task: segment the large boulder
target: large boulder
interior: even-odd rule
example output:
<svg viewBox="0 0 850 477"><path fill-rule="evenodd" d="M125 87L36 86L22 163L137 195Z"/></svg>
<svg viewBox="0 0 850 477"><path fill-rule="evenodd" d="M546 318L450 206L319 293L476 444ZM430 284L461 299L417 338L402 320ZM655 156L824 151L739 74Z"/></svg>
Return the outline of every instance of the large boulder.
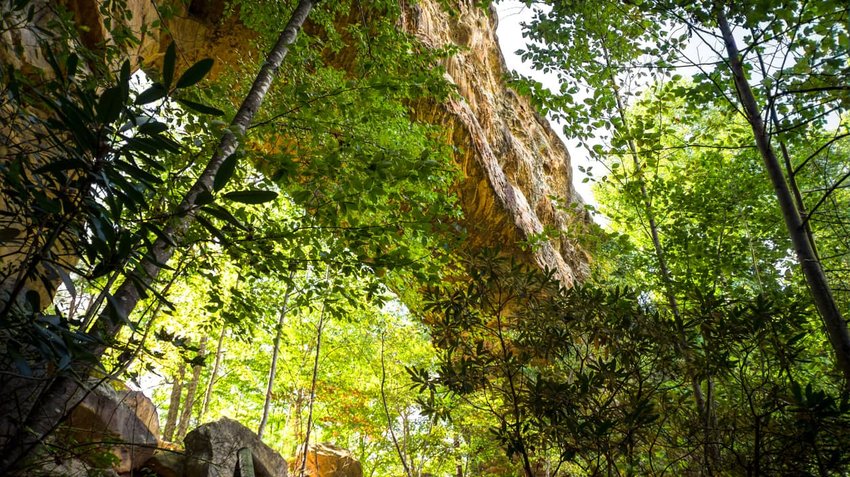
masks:
<svg viewBox="0 0 850 477"><path fill-rule="evenodd" d="M159 477L181 477L184 475L185 461L185 455L181 452L177 452L170 450L159 449L144 465L142 469L142 475L155 475Z"/></svg>
<svg viewBox="0 0 850 477"><path fill-rule="evenodd" d="M83 477L119 477L119 474L110 468L103 469L82 460L73 458L55 458L53 459L46 459L34 468L29 470L27 474L20 474L29 476Z"/></svg>
<svg viewBox="0 0 850 477"><path fill-rule="evenodd" d="M184 439L185 449L185 477L234 477L238 459L237 452L244 447L251 449L256 477L287 477L287 462L279 454L263 443L255 433L236 421L228 418L223 418L217 421L203 425L190 432Z"/></svg>
<svg viewBox="0 0 850 477"><path fill-rule="evenodd" d="M70 414L66 426L71 437L78 442L103 442L102 446L91 450L89 457L101 459L107 454L112 454L114 458L113 469L119 473L125 473L139 468L151 457L158 446L159 422L155 406L142 392L125 389L117 389L107 382L94 387L77 407Z"/></svg>
<svg viewBox="0 0 850 477"><path fill-rule="evenodd" d="M308 450L305 469L308 475L312 477L363 477L363 471L360 462L356 460L350 452L346 450L327 443L311 445ZM300 465L301 461L300 456L294 462L295 467Z"/></svg>

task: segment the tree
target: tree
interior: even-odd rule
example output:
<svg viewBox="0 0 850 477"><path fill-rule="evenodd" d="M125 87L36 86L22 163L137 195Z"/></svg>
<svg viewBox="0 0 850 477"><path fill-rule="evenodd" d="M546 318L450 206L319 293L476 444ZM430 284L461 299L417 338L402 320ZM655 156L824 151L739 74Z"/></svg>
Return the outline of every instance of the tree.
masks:
<svg viewBox="0 0 850 477"><path fill-rule="evenodd" d="M111 297L111 310L100 315L94 326L101 340L108 342L115 338L123 323L119 317L127 317L141 299L143 288L150 285L173 254L177 243L181 242L196 213L199 197L215 190L216 180L223 163L235 154L239 136L244 134L262 103L274 77L303 23L313 6L309 0L304 0L299 3L255 80L251 91L246 97L231 124L231 128L225 131L216 152L207 164L206 168L183 198L174 215L176 219L162 231L163 236L153 243L147 257L141 260L135 280L126 280ZM74 379L60 376L44 393L24 424L28 430L7 449L0 470L8 471L61 422L67 403L76 402L85 391ZM75 372L84 376L93 368L90 364L76 363ZM101 343L91 354L96 359L100 358L107 347ZM112 119L103 112L103 119ZM114 108L115 104L110 100L109 107ZM119 113L111 113L116 120ZM207 71L210 65L204 65Z"/></svg>
<svg viewBox="0 0 850 477"><path fill-rule="evenodd" d="M680 298L688 339L695 358L689 365L713 384L708 388L717 425L700 419L695 425L682 415L683 422L670 425L705 429L705 437L694 435L694 444L715 443L713 452L706 452L705 471L721 472L730 461L766 469L793 468L808 460L786 448L783 460L776 457L772 446L787 446L794 442L785 437L795 425L786 420L794 414L771 396L790 395L801 380L827 372L803 358L807 352L816 357L823 347L811 343L801 348L799 341L818 327L816 319L789 294L799 284L781 271L794 260L774 245L782 239L782 231L775 225L771 189L762 177L756 148L748 146L749 127L743 120L720 108L690 112L675 82L646 92L629 113L634 123L643 126L636 140L651 165L648 183L664 237L671 269L678 278L675 289ZM611 260L597 279L609 284L612 280L643 289L647 300L656 300L658 282L652 278L654 248L642 216L644 208L630 169L630 152L612 153L602 163L610 172L598 181L597 192L601 212L611 219L611 228L624 235L613 237L610 252L597 255L602 260ZM834 400L838 390L815 380ZM685 428L670 432L672 436L686 434ZM830 438L817 445L829 447Z"/></svg>
<svg viewBox="0 0 850 477"><path fill-rule="evenodd" d="M663 76L678 68L690 67L700 71L691 97L694 105L720 101L740 111L751 124L753 141L762 153L790 239L813 300L821 315L836 358L837 367L850 383L850 336L826 279L808 223L802 216L805 209L794 176L805 160L794 166L786 148L788 140L811 124L822 124L830 114L841 114L845 88L833 82L843 72L841 58L847 58L845 14L846 6L830 2L814 6L807 2L787 2L780 8L768 8L764 2L740 5L728 12L721 6L707 2L684 5L661 1L621 6L605 2L593 10L566 2L544 2L552 6L551 10L539 13L529 27L531 38L542 42L542 46L531 46L525 54L538 68L554 69L565 82L559 94L546 93L533 83L531 88L558 118L567 118L576 111L579 118L604 118L586 123L618 130L623 125L611 118L621 86L605 89L605 71L616 72L651 71ZM700 41L718 56L708 63L687 58L684 46L692 38ZM751 59L740 56L728 20L730 14L736 23L752 34L745 52ZM746 64L761 73L762 97L757 98L745 75ZM583 81L595 98L586 105L574 105L572 97L580 89L572 84ZM820 32L839 41L813 42L803 31ZM784 168L775 153L775 144L779 144L786 155ZM725 54L716 48L713 39L725 42ZM594 63L594 57L609 58L602 66ZM600 24L615 25L611 30L594 28ZM577 133L582 138L589 138L589 132ZM838 134L825 145L830 145L842 135ZM786 114L782 119L776 114L781 110ZM766 50L773 61L765 61ZM732 80L733 90L724 80Z"/></svg>

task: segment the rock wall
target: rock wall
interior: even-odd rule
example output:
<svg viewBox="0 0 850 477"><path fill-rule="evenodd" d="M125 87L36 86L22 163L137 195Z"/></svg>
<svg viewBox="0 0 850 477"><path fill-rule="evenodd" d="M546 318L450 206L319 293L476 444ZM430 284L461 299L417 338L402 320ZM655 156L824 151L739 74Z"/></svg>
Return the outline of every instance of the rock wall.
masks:
<svg viewBox="0 0 850 477"><path fill-rule="evenodd" d="M589 220L579 207L570 207L581 202L572 185L569 154L546 120L535 111L529 102L507 87L504 77L507 72L496 35L497 18L494 11L479 7L471 0L450 1L452 13L444 9L445 0L421 0L405 8L401 25L425 44L436 47L451 44L459 46L459 53L446 60L447 79L456 85L460 94L444 103L417 105L413 112L415 118L444 126L451 141L458 151L456 159L465 176L457 188L465 217L462 225L467 229L472 247L500 247L503 251L524 257L529 262L553 270L566 286L587 275L589 258L568 234L546 241L532 252L521 251L518 243L542 233L545 229L566 231ZM224 0L192 0L167 23L168 32L178 46L181 58L188 64L202 57L215 57L216 65L212 74L238 64L244 51L248 51L253 34L236 19L225 15ZM130 52L135 65L158 62L168 42L156 31L146 32L142 25L159 17L150 0L126 0L131 19L128 26L143 41ZM24 31L3 31L0 59L21 68L45 68L44 60L36 47L36 32ZM86 42L97 43L106 35L97 0L65 0L65 4L74 14ZM44 7L36 10L36 22L46 26L51 9Z"/></svg>
<svg viewBox="0 0 850 477"><path fill-rule="evenodd" d="M499 247L510 253L518 253L542 268L554 269L564 284L569 285L587 275L589 258L568 235L545 242L533 253L520 252L518 242L541 234L545 227L558 231L566 231L578 222L583 223L590 219L581 210L581 200L572 185L570 158L565 146L545 119L538 114L527 99L519 96L507 86L504 78L508 71L500 50L496 33L498 19L495 11L476 6L477 2L462 0L452 2L453 12L447 11L442 0L423 0L406 6L401 25L425 44L434 48L452 44L459 47L459 53L446 60L444 65L448 80L457 86L459 96L444 103L417 104L412 113L416 119L444 126L451 141L458 151L456 159L466 177L457 188L465 217L464 223L473 247ZM194 0L188 13L171 24L172 35L189 62L208 56L215 57L217 68L226 68L239 60L234 53L245 49L253 35L236 20L222 16L221 0Z"/></svg>
<svg viewBox="0 0 850 477"><path fill-rule="evenodd" d="M445 10L439 0L428 0L410 8L407 28L424 43L435 47L450 44L460 46L460 52L446 61L447 78L457 86L460 96L425 112L417 111L424 119L441 123L451 128L453 141L460 150L457 159L466 177L459 191L471 239L480 246L502 245L515 250L517 242L542 233L544 225L558 231L566 231L573 223L589 220L583 213L569 214L566 210L572 205L581 205L581 199L573 188L569 153L547 121L537 113L526 98L520 97L506 85L504 77L508 72L496 36L498 17L493 9L487 10L465 1L457 2L456 11L451 14ZM588 257L566 233L558 239L547 241L529 257L540 267L554 269L566 285L586 276Z"/></svg>

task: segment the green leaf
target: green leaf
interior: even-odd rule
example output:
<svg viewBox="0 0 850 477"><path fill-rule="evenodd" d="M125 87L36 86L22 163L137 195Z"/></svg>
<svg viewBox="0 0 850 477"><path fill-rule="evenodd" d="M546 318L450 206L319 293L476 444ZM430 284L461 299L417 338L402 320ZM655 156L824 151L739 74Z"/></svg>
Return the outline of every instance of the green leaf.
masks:
<svg viewBox="0 0 850 477"><path fill-rule="evenodd" d="M174 248L178 246L171 237L156 225L152 223L148 223L143 225L143 227L150 231L159 239L163 241Z"/></svg>
<svg viewBox="0 0 850 477"><path fill-rule="evenodd" d="M244 190L242 191L235 191L224 194L224 198L237 202L248 204L260 204L274 200L278 196L277 192L262 190Z"/></svg>
<svg viewBox="0 0 850 477"><path fill-rule="evenodd" d="M113 295L109 293L104 293L107 300L107 305L108 313L113 320L119 321L127 325L132 329L134 328L127 315Z"/></svg>
<svg viewBox="0 0 850 477"><path fill-rule="evenodd" d="M172 41L169 45L164 56L162 76L163 85L166 90L170 88L174 75L176 59L176 50L175 43Z"/></svg>
<svg viewBox="0 0 850 477"><path fill-rule="evenodd" d="M41 311L41 299L40 295L37 291L33 290L26 291L25 298L26 300L34 311Z"/></svg>
<svg viewBox="0 0 850 477"><path fill-rule="evenodd" d="M154 83L151 87L142 92L136 97L135 104L138 105L142 105L150 103L156 101L165 97L167 92L164 86L158 83Z"/></svg>
<svg viewBox="0 0 850 477"><path fill-rule="evenodd" d="M178 99L177 101L187 107L195 111L203 114L207 114L216 116L220 116L224 114L224 112L216 108L206 105L192 101L183 99Z"/></svg>
<svg viewBox="0 0 850 477"><path fill-rule="evenodd" d="M115 164L116 168L141 181L151 185L159 184L163 182L160 178L130 163L122 161L116 161Z"/></svg>
<svg viewBox="0 0 850 477"><path fill-rule="evenodd" d="M2 228L0 231L0 242L7 242L12 240L22 234L22 230L14 228Z"/></svg>
<svg viewBox="0 0 850 477"><path fill-rule="evenodd" d="M139 133L149 135L153 135L165 132L169 127L164 123L156 121L151 121L146 123L139 126L138 131Z"/></svg>
<svg viewBox="0 0 850 477"><path fill-rule="evenodd" d="M243 230L248 231L248 228L243 225L239 220L228 211L224 208L219 206L204 206L201 210L221 220L229 223Z"/></svg>
<svg viewBox="0 0 850 477"><path fill-rule="evenodd" d="M238 153L233 153L224 160L215 175L213 183L213 188L215 192L220 191L232 177L235 171L236 165L238 161L239 155Z"/></svg>
<svg viewBox="0 0 850 477"><path fill-rule="evenodd" d="M122 99L122 90L118 85L107 89L103 92L96 108L98 121L103 124L109 124L117 121L124 105Z"/></svg>
<svg viewBox="0 0 850 477"><path fill-rule="evenodd" d="M66 78L70 81L75 75L78 64L79 59L77 55L72 53L68 57L66 61Z"/></svg>
<svg viewBox="0 0 850 477"><path fill-rule="evenodd" d="M215 197L207 190L203 190L196 196L195 203L196 206L201 206L209 204L215 201Z"/></svg>
<svg viewBox="0 0 850 477"><path fill-rule="evenodd" d="M49 267L51 269L58 275L65 286L67 291L72 297L76 297L76 289L72 280L68 272L61 266L51 264Z"/></svg>
<svg viewBox="0 0 850 477"><path fill-rule="evenodd" d="M220 229L216 227L208 220L204 217L200 215L196 216L196 221L209 231L213 236L217 238L222 242L226 242L227 240L225 236Z"/></svg>
<svg viewBox="0 0 850 477"><path fill-rule="evenodd" d="M176 87L177 89L184 88L194 85L200 81L208 74L212 67L214 62L210 57L199 61L193 65L183 73L177 82Z"/></svg>
<svg viewBox="0 0 850 477"><path fill-rule="evenodd" d="M74 169L87 169L87 164L82 160L75 158L70 158L68 159L61 159L47 164L35 170L35 174L43 174L53 172L61 172Z"/></svg>

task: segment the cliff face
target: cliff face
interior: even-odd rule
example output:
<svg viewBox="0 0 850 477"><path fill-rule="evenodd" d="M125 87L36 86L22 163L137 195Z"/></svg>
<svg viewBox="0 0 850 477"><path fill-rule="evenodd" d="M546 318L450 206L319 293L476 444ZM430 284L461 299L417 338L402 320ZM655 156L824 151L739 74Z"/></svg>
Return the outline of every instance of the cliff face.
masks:
<svg viewBox="0 0 850 477"><path fill-rule="evenodd" d="M581 201L571 185L570 159L565 147L546 121L537 114L527 100L518 96L505 85L504 76L507 72L495 34L497 22L495 12L475 6L467 0L457 0L452 13L445 11L440 0L422 0L405 9L401 25L425 44L434 47L452 44L459 46L459 53L445 61L447 79L457 86L459 95L443 103L416 105L412 114L417 119L443 125L457 152L456 159L465 176L457 188L465 217L462 225L467 229L472 247L501 247L503 251L516 254L541 267L553 269L564 284L570 285L587 274L588 257L567 235L544 241L531 252L521 252L518 243L541 234L545 229L565 231L588 220L582 212L566 212ZM225 16L222 0L194 0L167 25L186 62L210 56L216 59L215 71L237 65L241 57L240 51L248 51L253 34L235 19ZM128 10L133 15L129 26L143 41L130 55L155 64L167 44L165 39L144 31L141 25L158 18L150 0L128 0ZM5 31L0 58L17 66L46 67L27 32L12 35ZM88 41L97 42L105 36L96 0L67 0ZM39 14L49 16L47 9Z"/></svg>
<svg viewBox="0 0 850 477"><path fill-rule="evenodd" d="M527 99L520 97L506 85L504 78L508 72L496 38L497 17L494 12L460 1L452 15L446 11L438 0L420 1L410 11L406 27L425 44L435 46L454 44L460 47L460 52L447 60L445 66L449 80L457 85L460 96L440 105L434 105L431 111L416 111L423 119L443 124L452 130L453 143L460 149L457 159L466 177L459 191L471 239L476 244L484 246L499 245L515 251L517 242L542 234L544 227L557 231L565 231L577 222L588 220L583 213L567 213L582 201L573 188L569 154L547 121L534 110ZM539 266L554 270L567 286L586 275L588 258L567 235L563 234L560 238L545 241L528 257Z"/></svg>

